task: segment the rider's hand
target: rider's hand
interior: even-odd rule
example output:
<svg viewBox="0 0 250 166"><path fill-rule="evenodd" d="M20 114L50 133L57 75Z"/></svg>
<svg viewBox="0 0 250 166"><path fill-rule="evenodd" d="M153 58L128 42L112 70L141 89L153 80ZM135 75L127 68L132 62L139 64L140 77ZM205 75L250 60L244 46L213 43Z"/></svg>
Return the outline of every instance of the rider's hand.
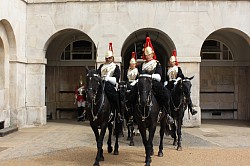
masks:
<svg viewBox="0 0 250 166"><path fill-rule="evenodd" d="M164 83L164 87L167 86L168 82L169 81L165 81Z"/></svg>
<svg viewBox="0 0 250 166"><path fill-rule="evenodd" d="M161 78L160 74L152 74L152 78L159 82L161 81Z"/></svg>

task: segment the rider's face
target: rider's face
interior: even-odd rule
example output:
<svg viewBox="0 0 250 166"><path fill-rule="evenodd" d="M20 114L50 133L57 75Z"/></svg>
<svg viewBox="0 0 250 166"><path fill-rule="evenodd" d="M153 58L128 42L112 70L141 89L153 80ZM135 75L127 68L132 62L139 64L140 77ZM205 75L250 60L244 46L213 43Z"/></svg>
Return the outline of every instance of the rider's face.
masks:
<svg viewBox="0 0 250 166"><path fill-rule="evenodd" d="M130 64L130 68L133 69L137 66L136 65L134 62L134 64Z"/></svg>
<svg viewBox="0 0 250 166"><path fill-rule="evenodd" d="M106 58L105 59L106 63L111 63L113 60L113 56Z"/></svg>
<svg viewBox="0 0 250 166"><path fill-rule="evenodd" d="M171 66L175 66L176 65L176 61L170 61L170 64Z"/></svg>
<svg viewBox="0 0 250 166"><path fill-rule="evenodd" d="M153 53L152 53L148 55L145 55L146 61L151 61L153 58Z"/></svg>

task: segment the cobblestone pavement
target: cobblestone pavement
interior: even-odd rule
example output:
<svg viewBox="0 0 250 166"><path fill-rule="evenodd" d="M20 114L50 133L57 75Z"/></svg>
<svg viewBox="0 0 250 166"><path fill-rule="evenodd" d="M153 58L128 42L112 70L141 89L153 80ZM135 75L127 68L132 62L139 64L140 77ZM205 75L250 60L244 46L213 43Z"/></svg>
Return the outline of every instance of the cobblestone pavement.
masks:
<svg viewBox="0 0 250 166"><path fill-rule="evenodd" d="M4 137L0 137L0 157L1 165L93 165L96 153L96 145L94 135L89 125L88 121L82 122L78 122L66 120L59 120L49 122L44 126L29 128L25 128ZM165 136L164 141L164 157L160 158L156 156L158 149L159 135L157 130L154 142L155 155L152 158L152 165L235 165L249 165L250 161L249 157L250 151L250 121L204 120L200 128L183 128L183 142L182 140L183 151L176 151L176 147L172 146L172 138ZM130 166L142 165L145 157L144 148L141 142L141 136L135 136L135 146L131 147L126 139L126 131L124 131L125 136L120 138L120 154L116 156L106 153L106 145L107 137L105 137L104 148L104 154L105 160L99 164L103 165L132 165Z"/></svg>

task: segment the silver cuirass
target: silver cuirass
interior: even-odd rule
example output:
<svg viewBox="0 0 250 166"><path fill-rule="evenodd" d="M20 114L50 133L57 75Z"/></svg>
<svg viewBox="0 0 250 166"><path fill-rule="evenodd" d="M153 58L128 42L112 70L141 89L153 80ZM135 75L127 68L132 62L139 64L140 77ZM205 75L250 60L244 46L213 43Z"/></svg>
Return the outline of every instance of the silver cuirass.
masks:
<svg viewBox="0 0 250 166"><path fill-rule="evenodd" d="M128 81L131 82L135 80L138 74L138 69L137 68L131 69L129 67L127 74Z"/></svg>

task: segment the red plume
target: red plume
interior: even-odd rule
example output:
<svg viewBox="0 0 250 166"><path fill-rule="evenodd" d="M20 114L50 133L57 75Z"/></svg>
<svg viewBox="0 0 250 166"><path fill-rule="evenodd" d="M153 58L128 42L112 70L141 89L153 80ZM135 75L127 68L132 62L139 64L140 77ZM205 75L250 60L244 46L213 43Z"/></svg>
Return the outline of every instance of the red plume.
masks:
<svg viewBox="0 0 250 166"><path fill-rule="evenodd" d="M134 58L136 61L136 56L135 52L132 52L132 58L130 59Z"/></svg>
<svg viewBox="0 0 250 166"><path fill-rule="evenodd" d="M153 60L154 59L156 59L156 55L152 44L150 38L151 37L146 37L146 43L144 44L143 57L144 61L146 58L145 57L145 53L144 52L146 48L147 47L151 47L154 52Z"/></svg>
<svg viewBox="0 0 250 166"><path fill-rule="evenodd" d="M112 51L113 52L112 42L110 42L109 45L109 51Z"/></svg>
<svg viewBox="0 0 250 166"><path fill-rule="evenodd" d="M178 66L177 55L177 53L175 49L172 51L172 56L174 56L176 61L176 66Z"/></svg>

